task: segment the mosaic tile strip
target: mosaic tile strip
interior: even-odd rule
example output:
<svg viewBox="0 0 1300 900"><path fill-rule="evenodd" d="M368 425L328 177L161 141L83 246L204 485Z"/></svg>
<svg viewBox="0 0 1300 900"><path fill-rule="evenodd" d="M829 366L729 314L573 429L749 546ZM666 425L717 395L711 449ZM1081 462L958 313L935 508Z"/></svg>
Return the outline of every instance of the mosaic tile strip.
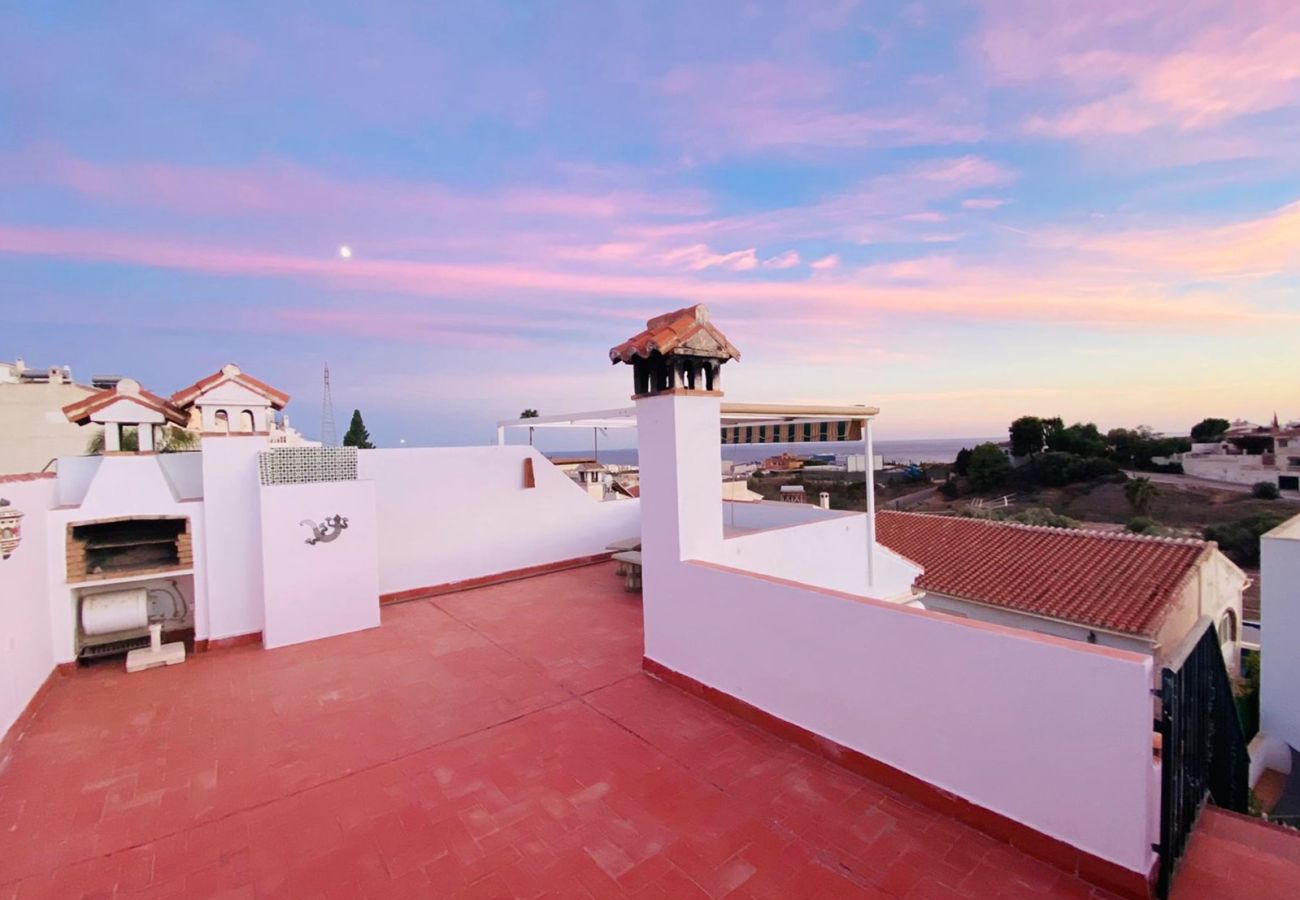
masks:
<svg viewBox="0 0 1300 900"><path fill-rule="evenodd" d="M319 482L356 480L358 469L357 449L352 447L312 447L288 446L269 449L259 454L259 472L261 485L277 485Z"/></svg>

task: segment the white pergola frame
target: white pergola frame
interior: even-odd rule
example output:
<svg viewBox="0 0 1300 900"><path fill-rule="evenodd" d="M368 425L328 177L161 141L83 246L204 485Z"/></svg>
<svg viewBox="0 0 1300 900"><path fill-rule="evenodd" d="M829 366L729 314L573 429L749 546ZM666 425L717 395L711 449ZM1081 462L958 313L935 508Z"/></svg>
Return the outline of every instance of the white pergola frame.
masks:
<svg viewBox="0 0 1300 900"><path fill-rule="evenodd" d="M744 425L793 424L815 424L859 421L863 423L864 472L866 480L867 518L867 572L869 585L874 585L875 525L874 471L874 450L871 424L880 409L865 405L813 405L723 402L721 406L720 427ZM600 429L637 427L637 412L635 406L622 408L503 420L496 422L497 445L504 445L507 428L584 428Z"/></svg>

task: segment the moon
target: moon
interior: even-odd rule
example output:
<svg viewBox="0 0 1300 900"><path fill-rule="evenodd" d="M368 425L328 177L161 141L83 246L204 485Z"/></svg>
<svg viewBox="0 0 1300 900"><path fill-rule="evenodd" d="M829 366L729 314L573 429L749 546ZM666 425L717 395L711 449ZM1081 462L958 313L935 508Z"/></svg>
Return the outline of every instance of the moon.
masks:
<svg viewBox="0 0 1300 900"><path fill-rule="evenodd" d="M349 245L341 245L338 249L338 254L341 259L350 259L354 253Z"/></svg>

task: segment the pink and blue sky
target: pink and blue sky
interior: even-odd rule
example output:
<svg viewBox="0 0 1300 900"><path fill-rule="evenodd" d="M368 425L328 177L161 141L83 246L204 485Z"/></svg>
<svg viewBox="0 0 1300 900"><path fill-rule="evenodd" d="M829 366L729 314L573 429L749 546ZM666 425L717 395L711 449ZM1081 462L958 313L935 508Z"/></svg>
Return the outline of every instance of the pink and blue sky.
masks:
<svg viewBox="0 0 1300 900"><path fill-rule="evenodd" d="M1020 413L1178 429L1207 415L1300 418L1300 3L1293 0L832 2L314 3L129 4L5 4L0 22L0 358L73 366L75 374L124 373L167 393L231 361L294 395L294 422L311 436L318 430L321 362L331 363L338 420L360 406L378 443L487 442L493 421L533 406L545 413L625 404L631 376L605 353L656 313L702 301L745 357L727 369L733 399L879 403L884 438L997 434Z"/></svg>

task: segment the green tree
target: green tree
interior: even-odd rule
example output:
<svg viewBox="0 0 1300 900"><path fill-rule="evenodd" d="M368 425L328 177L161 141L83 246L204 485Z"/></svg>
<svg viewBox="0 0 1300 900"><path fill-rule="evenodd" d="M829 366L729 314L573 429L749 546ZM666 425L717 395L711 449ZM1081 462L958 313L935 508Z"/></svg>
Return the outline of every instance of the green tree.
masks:
<svg viewBox="0 0 1300 900"><path fill-rule="evenodd" d="M1288 518L1285 513L1269 511L1260 513L1231 522L1212 524L1203 529L1205 540L1216 542L1221 550L1240 566L1257 567L1260 561L1260 536L1276 527Z"/></svg>
<svg viewBox="0 0 1300 900"><path fill-rule="evenodd" d="M1011 469L1010 463L1006 456L996 444L985 443L977 446L972 450L968 467L968 474L972 487L976 490L985 490L997 487L1005 483Z"/></svg>
<svg viewBox="0 0 1300 900"><path fill-rule="evenodd" d="M1043 420L1034 416L1023 416L1012 422L1009 428L1009 433L1012 455L1017 457L1030 456L1043 451L1044 441L1044 427Z"/></svg>
<svg viewBox="0 0 1300 900"><path fill-rule="evenodd" d="M538 410L531 408L526 408L521 413L519 418L523 419L538 418L539 415ZM529 445L532 446L534 434L534 430L531 426L528 433L529 439Z"/></svg>
<svg viewBox="0 0 1300 900"><path fill-rule="evenodd" d="M1124 492L1126 498L1137 515L1145 517L1149 511L1151 504L1158 495L1159 491L1155 484L1148 477L1136 477L1125 483Z"/></svg>
<svg viewBox="0 0 1300 900"><path fill-rule="evenodd" d="M138 430L133 427L122 427L119 440L120 450L126 452L137 452L139 448L138 439ZM87 443L86 455L102 455L105 451L105 437L104 430L100 428L92 434Z"/></svg>
<svg viewBox="0 0 1300 900"><path fill-rule="evenodd" d="M1192 427L1190 434L1193 440L1199 442L1211 442L1223 436L1230 427L1230 423L1227 419L1208 417Z"/></svg>
<svg viewBox="0 0 1300 900"><path fill-rule="evenodd" d="M373 449L374 445L370 440L370 436L364 424L359 410L354 410L349 427L343 438L342 443L343 447L354 447L360 449Z"/></svg>
<svg viewBox="0 0 1300 900"><path fill-rule="evenodd" d="M1042 418L1044 445L1048 451L1060 451L1065 449L1060 444L1060 437L1065 427L1063 421L1060 417Z"/></svg>
<svg viewBox="0 0 1300 900"><path fill-rule="evenodd" d="M1271 500L1279 499L1280 495L1280 491L1277 484L1269 481L1261 481L1255 483L1252 488L1252 494L1256 499Z"/></svg>
<svg viewBox="0 0 1300 900"><path fill-rule="evenodd" d="M954 472L959 476L966 476L969 471L969 464L972 452L969 448L962 448L956 456L953 466Z"/></svg>

